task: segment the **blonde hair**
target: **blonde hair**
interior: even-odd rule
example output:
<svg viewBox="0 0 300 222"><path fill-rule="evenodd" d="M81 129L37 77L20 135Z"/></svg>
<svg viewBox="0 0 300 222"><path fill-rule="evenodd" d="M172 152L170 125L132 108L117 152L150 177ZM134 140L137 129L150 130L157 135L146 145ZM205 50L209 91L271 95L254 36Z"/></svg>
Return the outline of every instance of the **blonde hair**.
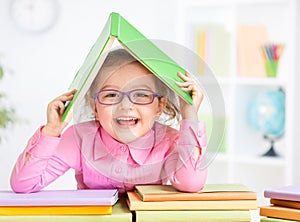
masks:
<svg viewBox="0 0 300 222"><path fill-rule="evenodd" d="M92 98L99 88L101 81L105 75L109 75L110 72L114 71L124 65L134 62L140 62L123 48L119 48L113 50L109 52L103 64L91 86L86 96L89 98ZM153 75L155 83L157 90L157 92L167 100L166 106L163 112L167 118L163 118L163 122L166 124L167 122L175 120L176 121L180 121L179 104L178 98L174 92L168 87L157 77Z"/></svg>

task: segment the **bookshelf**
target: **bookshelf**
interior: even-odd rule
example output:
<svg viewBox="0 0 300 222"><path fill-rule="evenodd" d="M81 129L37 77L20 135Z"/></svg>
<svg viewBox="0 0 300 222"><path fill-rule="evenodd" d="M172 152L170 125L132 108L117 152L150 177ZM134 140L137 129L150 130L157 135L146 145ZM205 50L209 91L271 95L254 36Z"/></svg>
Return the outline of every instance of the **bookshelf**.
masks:
<svg viewBox="0 0 300 222"><path fill-rule="evenodd" d="M297 151L295 145L296 141L295 136L296 124L294 120L297 117L295 111L297 101L296 88L296 31L296 10L299 5L296 0L226 0L222 1L196 0L187 0L185 1L177 1L177 37L176 41L199 55L202 53L199 48L200 34L204 27L211 26L223 27L222 32L215 32L224 36L222 44L226 44L221 52L210 50L226 61L227 67L219 60L214 64L209 64L215 62L214 58L207 62L213 72L221 89L224 99L225 107L226 131L224 135L224 151L220 152L209 166L208 183L233 182L242 182L258 192L259 201L262 205L267 201L263 196L264 189L273 188L295 183L300 180L296 173L296 161L294 155ZM241 76L238 40L238 29L240 25L264 26L267 31L269 42L285 43L284 51L280 60L276 77L246 76ZM275 142L275 148L280 157L261 157L269 148L269 142L263 139L263 134L254 129L249 123L248 118L249 104L255 95L271 90L276 90L280 88L285 91L285 131L284 136ZM199 75L199 81L206 77ZM217 66L222 66L224 71ZM223 52L228 47L227 52Z"/></svg>

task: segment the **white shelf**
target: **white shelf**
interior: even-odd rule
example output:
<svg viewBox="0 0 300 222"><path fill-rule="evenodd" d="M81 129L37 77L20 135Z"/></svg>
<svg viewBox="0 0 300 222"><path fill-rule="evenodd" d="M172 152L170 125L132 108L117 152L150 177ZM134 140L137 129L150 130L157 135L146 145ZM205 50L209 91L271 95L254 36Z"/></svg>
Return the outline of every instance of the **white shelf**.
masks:
<svg viewBox="0 0 300 222"><path fill-rule="evenodd" d="M296 67L299 62L296 58L296 32L297 28L295 19L297 0L226 0L222 1L212 0L188 0L177 2L178 6L177 22L178 20L177 41L198 54L196 38L199 27L209 24L221 24L230 35L229 48L229 68L226 76L217 75L213 78L199 77L206 87L220 87L223 94L226 112L225 116L227 123L225 144L226 148L225 152L218 154L210 165L208 182L242 182L254 188L260 193L266 188L286 185L300 180L300 176L295 176L295 163L293 154L297 148L294 144L294 131L297 127L293 119L296 115L294 105L297 101L296 89L299 88L295 82L297 73ZM269 32L269 40L284 43L285 47L278 69L278 73L276 78L267 77L259 78L242 77L238 75L237 30L238 24L261 24L266 26ZM284 89L286 96L285 110L286 114L285 131L284 137L275 143L275 149L282 157L260 157L262 153L266 152L269 146L268 142L263 139L262 134L253 129L247 121L248 102L257 94L265 91L275 89ZM199 115L210 109L204 108ZM224 56L224 51L220 55Z"/></svg>
<svg viewBox="0 0 300 222"><path fill-rule="evenodd" d="M250 165L260 166L259 167L263 166L263 167L267 166L272 167L272 166L285 167L286 163L287 165L286 159L285 159L282 157L275 158L273 157L268 157L254 156L236 155L234 159L234 162L237 164ZM252 166L248 166L250 167Z"/></svg>
<svg viewBox="0 0 300 222"><path fill-rule="evenodd" d="M249 165L264 166L280 166L284 167L287 163L286 159L283 157L276 157L278 158L271 157L267 157L259 155L243 155L237 154L233 156L231 156L227 153L218 153L213 160L222 163L226 163L231 161L237 164L242 164L246 165L251 164Z"/></svg>
<svg viewBox="0 0 300 222"><path fill-rule="evenodd" d="M247 78L240 77L236 78L236 84L238 85L242 85L259 86L281 86L285 88L287 87L287 85L286 80L282 80L271 78Z"/></svg>
<svg viewBox="0 0 300 222"><path fill-rule="evenodd" d="M288 84L286 79L282 80L275 78L254 78L236 77L216 77L216 81L222 86L223 85L228 85L253 86L271 86L269 87L276 86L274 87L280 86L284 88L286 88ZM212 80L205 79L205 77L200 77L202 81L203 80L206 84L212 83L210 84L215 84L215 81L210 81Z"/></svg>

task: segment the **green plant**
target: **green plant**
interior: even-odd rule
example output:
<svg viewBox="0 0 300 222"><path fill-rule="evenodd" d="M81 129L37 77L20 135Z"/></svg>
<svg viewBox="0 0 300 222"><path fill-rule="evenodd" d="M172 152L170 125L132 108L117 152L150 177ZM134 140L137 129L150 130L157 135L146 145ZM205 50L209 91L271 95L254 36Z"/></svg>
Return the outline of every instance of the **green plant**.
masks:
<svg viewBox="0 0 300 222"><path fill-rule="evenodd" d="M0 130L1 128L4 129L8 127L8 126L14 122L15 116L15 111L13 108L5 106L4 100L6 95L2 92L0 92ZM4 75L4 72L2 67L0 64L0 80L2 80ZM1 141L1 134L0 136L0 143Z"/></svg>

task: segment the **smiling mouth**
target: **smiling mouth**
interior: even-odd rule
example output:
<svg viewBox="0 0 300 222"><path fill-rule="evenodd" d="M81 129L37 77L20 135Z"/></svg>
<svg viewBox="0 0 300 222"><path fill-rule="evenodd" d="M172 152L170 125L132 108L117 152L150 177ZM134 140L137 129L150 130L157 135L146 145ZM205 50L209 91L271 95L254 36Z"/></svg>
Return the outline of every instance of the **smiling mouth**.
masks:
<svg viewBox="0 0 300 222"><path fill-rule="evenodd" d="M132 126L137 124L139 120L138 118L132 117L120 117L116 118L116 120L119 125L128 126Z"/></svg>

